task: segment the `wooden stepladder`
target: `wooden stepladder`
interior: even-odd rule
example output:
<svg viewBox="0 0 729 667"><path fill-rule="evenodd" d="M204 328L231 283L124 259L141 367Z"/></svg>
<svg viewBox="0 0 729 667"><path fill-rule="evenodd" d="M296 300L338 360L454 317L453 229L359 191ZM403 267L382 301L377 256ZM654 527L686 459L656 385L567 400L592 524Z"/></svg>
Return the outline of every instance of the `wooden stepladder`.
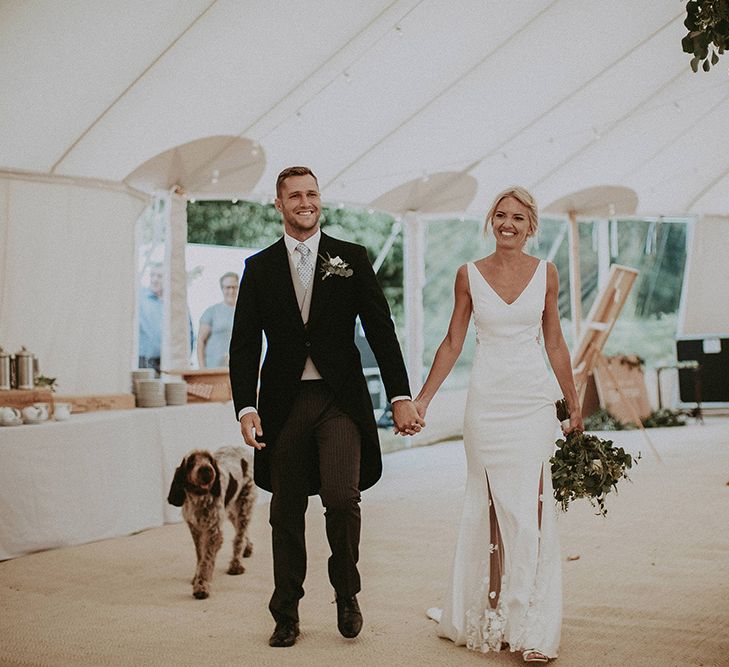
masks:
<svg viewBox="0 0 729 667"><path fill-rule="evenodd" d="M607 283L597 296L587 316L582 334L573 357L572 366L579 398L583 402L590 377L598 369L611 379L620 397L622 406L631 416L659 460L660 456L648 436L632 401L622 393L621 388L602 351L619 315L623 308L639 272L631 267L614 264L611 269Z"/></svg>
<svg viewBox="0 0 729 667"><path fill-rule="evenodd" d="M589 377L599 362L605 344L626 301L639 272L632 268L614 264L611 268L607 283L597 296L584 323L583 331L575 351L572 364L577 390L581 402L583 401Z"/></svg>

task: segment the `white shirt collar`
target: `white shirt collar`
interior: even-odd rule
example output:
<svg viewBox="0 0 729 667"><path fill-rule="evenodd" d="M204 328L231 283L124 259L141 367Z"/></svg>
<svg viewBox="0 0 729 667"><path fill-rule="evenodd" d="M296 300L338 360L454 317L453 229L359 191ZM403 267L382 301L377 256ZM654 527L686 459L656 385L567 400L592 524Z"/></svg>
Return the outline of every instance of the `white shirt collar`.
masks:
<svg viewBox="0 0 729 667"><path fill-rule="evenodd" d="M317 256L321 235L321 229L318 229L316 233L303 242L312 252L314 257ZM297 245L301 242L284 232L284 241L289 254L289 255L293 255Z"/></svg>

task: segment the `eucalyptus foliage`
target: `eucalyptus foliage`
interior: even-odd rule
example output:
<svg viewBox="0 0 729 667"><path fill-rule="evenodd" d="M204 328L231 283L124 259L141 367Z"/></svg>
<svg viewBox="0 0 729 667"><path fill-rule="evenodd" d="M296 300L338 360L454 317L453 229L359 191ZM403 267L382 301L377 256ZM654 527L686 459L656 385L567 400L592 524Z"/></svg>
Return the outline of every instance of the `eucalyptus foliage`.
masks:
<svg viewBox="0 0 729 667"><path fill-rule="evenodd" d="M640 453L635 459L621 447L615 447L611 440L604 440L594 435L575 431L566 436L566 438L557 440L555 454L550 458L554 496L564 512L567 510L570 502L580 498L587 498L593 506L598 507L598 514L606 516L605 497L613 490L617 491L617 483L622 478L629 479L627 472L640 457Z"/></svg>
<svg viewBox="0 0 729 667"><path fill-rule="evenodd" d="M691 67L694 72L698 71L699 64L703 61L702 68L705 72L718 63L719 58L729 46L729 0L689 0L686 4L686 18L683 24L689 31L682 41L683 51L694 55L691 61Z"/></svg>

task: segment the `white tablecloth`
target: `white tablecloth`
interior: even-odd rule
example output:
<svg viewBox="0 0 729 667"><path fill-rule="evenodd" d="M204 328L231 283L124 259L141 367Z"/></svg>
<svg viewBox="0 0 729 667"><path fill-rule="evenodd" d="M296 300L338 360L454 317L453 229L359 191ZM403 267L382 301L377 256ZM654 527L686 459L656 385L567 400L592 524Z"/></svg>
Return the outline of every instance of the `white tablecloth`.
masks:
<svg viewBox="0 0 729 667"><path fill-rule="evenodd" d="M167 504L166 499L174 471L185 453L197 448L214 450L223 445L243 444L231 403L200 403L183 406L76 414L68 421L0 428L0 560L43 549L77 544L126 534L180 520L180 510Z"/></svg>

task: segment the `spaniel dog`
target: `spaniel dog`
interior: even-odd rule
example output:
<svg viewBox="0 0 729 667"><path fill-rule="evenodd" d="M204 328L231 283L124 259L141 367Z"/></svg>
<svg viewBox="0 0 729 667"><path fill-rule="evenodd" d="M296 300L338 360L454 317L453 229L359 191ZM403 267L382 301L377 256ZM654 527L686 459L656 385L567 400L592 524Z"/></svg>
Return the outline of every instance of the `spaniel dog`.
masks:
<svg viewBox="0 0 729 667"><path fill-rule="evenodd" d="M226 513L235 527L232 558L227 572L232 575L241 574L245 571L241 559L250 556L252 552L252 544L247 537L247 530L252 513L256 492L243 447L223 447L213 454L204 450L196 450L185 456L175 472L167 500L171 504L182 508L182 515L189 527L197 552L197 565L192 584L194 597L201 600L208 597L216 556L223 542L222 527Z"/></svg>

